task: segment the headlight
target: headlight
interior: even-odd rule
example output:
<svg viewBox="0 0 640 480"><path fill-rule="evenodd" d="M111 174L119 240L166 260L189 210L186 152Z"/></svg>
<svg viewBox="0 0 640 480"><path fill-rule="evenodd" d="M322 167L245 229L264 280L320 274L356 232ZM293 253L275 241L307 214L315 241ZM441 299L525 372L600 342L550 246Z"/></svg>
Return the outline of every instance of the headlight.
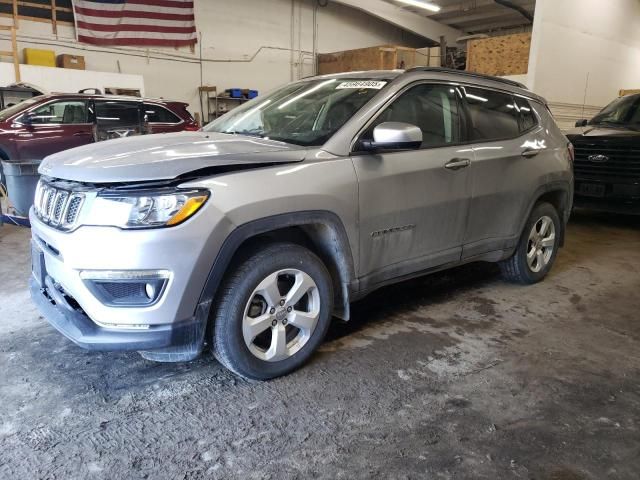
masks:
<svg viewBox="0 0 640 480"><path fill-rule="evenodd" d="M88 217L83 220L83 224L113 226L123 228L146 228L170 226L180 224L195 214L207 200L210 192L199 190L174 190L170 191L110 192L102 192L95 198Z"/></svg>

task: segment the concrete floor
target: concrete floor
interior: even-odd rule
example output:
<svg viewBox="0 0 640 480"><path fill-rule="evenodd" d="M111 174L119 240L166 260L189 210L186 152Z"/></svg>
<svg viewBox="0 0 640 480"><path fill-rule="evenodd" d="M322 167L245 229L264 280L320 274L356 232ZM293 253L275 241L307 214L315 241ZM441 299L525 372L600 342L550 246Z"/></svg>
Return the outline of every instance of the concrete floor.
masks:
<svg viewBox="0 0 640 480"><path fill-rule="evenodd" d="M580 480L637 479L640 469L640 218L579 214L571 222L566 245L546 282L526 288L502 283L494 265L473 265L382 290L355 305L355 319L348 324L336 323L321 351L305 369L268 383L250 383L234 377L208 356L188 364L153 364L134 354L89 354L71 344L38 316L26 293L29 230L5 226L0 229L0 473L1 479L131 479L138 478L305 479L436 478Z"/></svg>

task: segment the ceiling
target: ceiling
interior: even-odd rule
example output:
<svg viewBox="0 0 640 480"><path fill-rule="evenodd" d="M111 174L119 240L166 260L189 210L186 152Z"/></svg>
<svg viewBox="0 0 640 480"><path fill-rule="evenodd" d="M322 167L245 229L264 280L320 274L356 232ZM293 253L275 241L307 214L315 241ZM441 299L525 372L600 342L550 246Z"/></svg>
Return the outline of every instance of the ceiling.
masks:
<svg viewBox="0 0 640 480"><path fill-rule="evenodd" d="M431 3L442 7L438 13L407 5L398 0L385 0L388 2L462 31L469 34L495 33L506 30L525 27L530 27L532 22L521 13L514 9L499 4L494 0L427 0ZM511 3L523 8L533 16L535 6L535 0L510 0Z"/></svg>

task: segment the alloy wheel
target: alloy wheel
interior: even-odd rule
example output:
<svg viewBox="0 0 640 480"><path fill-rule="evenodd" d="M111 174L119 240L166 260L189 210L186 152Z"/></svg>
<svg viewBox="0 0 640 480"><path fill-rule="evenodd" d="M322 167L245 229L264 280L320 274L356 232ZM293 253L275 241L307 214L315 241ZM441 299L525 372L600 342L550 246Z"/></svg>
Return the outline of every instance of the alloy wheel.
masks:
<svg viewBox="0 0 640 480"><path fill-rule="evenodd" d="M554 222L549 216L544 216L537 220L533 225L528 238L526 260L531 271L535 273L539 272L548 265L553 255L556 241L556 234Z"/></svg>
<svg viewBox="0 0 640 480"><path fill-rule="evenodd" d="M320 315L320 297L317 285L309 275L299 269L284 269L271 274L262 280L252 293L245 307L242 325L243 338L247 347L254 356L264 361L273 362L284 360L298 352L310 339L317 325Z"/></svg>

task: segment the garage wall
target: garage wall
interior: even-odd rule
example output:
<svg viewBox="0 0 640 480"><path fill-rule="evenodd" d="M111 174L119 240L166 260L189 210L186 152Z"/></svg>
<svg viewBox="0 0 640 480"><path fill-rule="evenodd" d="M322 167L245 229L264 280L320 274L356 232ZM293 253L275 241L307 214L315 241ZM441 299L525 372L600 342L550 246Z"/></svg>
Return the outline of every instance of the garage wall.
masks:
<svg viewBox="0 0 640 480"><path fill-rule="evenodd" d="M201 83L225 88L236 87L267 90L296 78L309 75L313 72L312 55L314 45L313 32L315 0L235 0L231 2L195 0L197 28L201 34L201 40L193 54L187 49L176 50L119 48L106 49L75 43L73 27L59 25L57 38L51 34L51 24L21 20L18 37L20 50L26 47L54 49L57 54L64 53L85 55L87 69L108 72L117 72L144 75L146 95L185 101L190 103L192 111L199 111L197 88ZM317 52L327 52L383 44L400 44L416 47L424 46L428 40L349 7L330 2L328 6L317 10ZM0 50L8 49L7 35L0 35ZM0 84L12 83L13 78L0 78Z"/></svg>
<svg viewBox="0 0 640 480"><path fill-rule="evenodd" d="M571 118L580 116L583 103L587 104L587 110L604 106L616 97L620 88L640 88L640 0L537 0L535 14L527 84L536 92L544 96L553 104L562 105L562 110Z"/></svg>

